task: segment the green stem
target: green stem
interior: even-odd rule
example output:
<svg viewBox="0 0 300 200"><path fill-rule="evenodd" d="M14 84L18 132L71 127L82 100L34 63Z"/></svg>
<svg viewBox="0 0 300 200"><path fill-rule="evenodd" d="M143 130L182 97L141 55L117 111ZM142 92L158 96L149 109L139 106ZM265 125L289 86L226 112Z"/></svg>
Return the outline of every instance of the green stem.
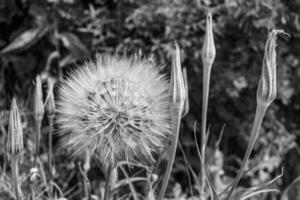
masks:
<svg viewBox="0 0 300 200"><path fill-rule="evenodd" d="M251 133L250 140L248 144L247 149L240 168L237 176L235 179L230 191L226 199L229 200L230 197L234 191L238 184L243 174L246 164L249 159L251 153L255 143L258 137L261 124L268 106L269 105L263 104L258 104L256 108L256 110L254 122L253 127Z"/></svg>
<svg viewBox="0 0 300 200"><path fill-rule="evenodd" d="M117 183L118 179L118 171L117 167L114 167L111 172L110 185L110 187L112 187ZM118 192L114 195L113 196L114 199L119 199L119 191L116 191ZM110 189L112 190L115 188Z"/></svg>
<svg viewBox="0 0 300 200"><path fill-rule="evenodd" d="M109 164L106 171L106 178L105 189L104 200L111 200L111 190L110 185L111 181L112 169L113 171L111 164Z"/></svg>
<svg viewBox="0 0 300 200"><path fill-rule="evenodd" d="M203 161L203 165L205 165L205 145L206 147L205 140L206 134L207 114L208 101L209 93L210 76L211 72L211 64L206 64L205 62L203 72L203 86L202 105L202 114L201 133L201 154ZM201 182L201 199L204 199L205 181L204 167L202 166L202 162L201 164L201 170L200 174Z"/></svg>
<svg viewBox="0 0 300 200"><path fill-rule="evenodd" d="M52 138L53 124L54 118L53 116L49 116L49 131L48 146L48 161L50 172L51 178L53 177L52 170L52 150L53 152L52 147Z"/></svg>
<svg viewBox="0 0 300 200"><path fill-rule="evenodd" d="M175 158L178 140L179 136L179 132L181 117L182 108L179 106L174 105L172 108L171 112L172 126L172 131L174 134L174 139L172 140L170 149L169 154L169 159L170 157L167 167L166 172L163 179L162 186L160 191L158 200L162 200L164 196L167 186L171 173Z"/></svg>
<svg viewBox="0 0 300 200"><path fill-rule="evenodd" d="M91 189L90 182L87 176L87 172L86 171L82 169L80 161L79 163L78 161L77 165L80 173L82 177L83 185L84 186L85 198L86 196L88 200L92 200L91 193Z"/></svg>
<svg viewBox="0 0 300 200"><path fill-rule="evenodd" d="M14 185L15 194L16 198L16 200L20 200L18 188L19 187L18 184L18 156L16 155L12 155L11 161L12 165L12 177Z"/></svg>
<svg viewBox="0 0 300 200"><path fill-rule="evenodd" d="M35 166L37 161L37 157L39 154L40 143L41 133L41 120L37 119L36 118L35 123L36 134L35 137L35 151L34 164Z"/></svg>

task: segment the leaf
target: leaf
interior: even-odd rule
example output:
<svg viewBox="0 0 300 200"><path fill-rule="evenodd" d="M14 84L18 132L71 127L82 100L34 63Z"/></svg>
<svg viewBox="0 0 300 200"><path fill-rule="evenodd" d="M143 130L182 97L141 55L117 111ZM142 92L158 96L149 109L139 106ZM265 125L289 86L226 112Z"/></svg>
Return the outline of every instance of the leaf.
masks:
<svg viewBox="0 0 300 200"><path fill-rule="evenodd" d="M296 178L285 190L281 198L281 200L289 200L300 199L300 176Z"/></svg>
<svg viewBox="0 0 300 200"><path fill-rule="evenodd" d="M39 27L30 29L25 31L17 37L7 46L3 49L1 51L0 55L11 53L17 51L23 50L28 48L34 44L51 29L50 28L49 26L42 26L44 27Z"/></svg>
<svg viewBox="0 0 300 200"><path fill-rule="evenodd" d="M77 36L72 33L68 32L64 32L66 33L60 33L56 36L62 41L62 43L66 49L67 48L70 51L75 58L85 57L89 55L90 53L88 49L86 47Z"/></svg>
<svg viewBox="0 0 300 200"><path fill-rule="evenodd" d="M264 193L273 192L280 192L276 189L268 188L279 179L282 177L283 173L282 171L282 173L273 179L265 183L252 187L246 189L242 189L236 192L233 196L235 196L231 199L244 200L245 200L256 195Z"/></svg>

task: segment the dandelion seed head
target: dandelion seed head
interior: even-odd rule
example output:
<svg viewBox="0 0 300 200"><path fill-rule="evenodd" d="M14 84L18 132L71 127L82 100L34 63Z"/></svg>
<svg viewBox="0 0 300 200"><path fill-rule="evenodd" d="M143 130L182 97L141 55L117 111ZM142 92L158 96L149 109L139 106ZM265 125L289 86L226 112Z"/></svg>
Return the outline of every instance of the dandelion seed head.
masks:
<svg viewBox="0 0 300 200"><path fill-rule="evenodd" d="M144 164L149 164L155 160L155 156L162 148L167 147L170 135L168 83L165 76L161 75L155 64L145 59L128 58L124 56L98 55L96 61L89 61L84 63L79 69L72 72L69 77L62 85L59 93L57 122L60 128L60 132L62 136L63 144L76 155L82 155L86 149L90 150L93 155L99 159L102 164L108 162L113 165L122 160L133 162L140 162Z"/></svg>

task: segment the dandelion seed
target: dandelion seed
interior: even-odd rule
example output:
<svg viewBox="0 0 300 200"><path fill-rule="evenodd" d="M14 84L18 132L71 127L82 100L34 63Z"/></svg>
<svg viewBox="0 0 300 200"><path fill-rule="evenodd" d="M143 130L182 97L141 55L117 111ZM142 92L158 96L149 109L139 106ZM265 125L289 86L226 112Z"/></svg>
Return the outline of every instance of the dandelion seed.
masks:
<svg viewBox="0 0 300 200"><path fill-rule="evenodd" d="M152 63L146 60L142 60L118 56L100 55L95 62L87 62L76 71L75 70L60 88L57 111L58 113L57 120L63 140L63 145L73 152L73 155L83 155L85 150L88 149L103 163L109 162L113 167L118 161L125 160L132 162L140 162L144 164L149 164L155 161L155 155L168 144L169 140L170 132L168 83L163 75L160 74L158 68Z"/></svg>

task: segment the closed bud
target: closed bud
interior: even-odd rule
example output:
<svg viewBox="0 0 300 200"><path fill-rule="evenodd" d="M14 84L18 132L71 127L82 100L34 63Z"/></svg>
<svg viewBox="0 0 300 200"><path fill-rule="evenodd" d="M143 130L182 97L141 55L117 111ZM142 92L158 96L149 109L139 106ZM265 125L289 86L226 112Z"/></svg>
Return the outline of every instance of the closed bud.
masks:
<svg viewBox="0 0 300 200"><path fill-rule="evenodd" d="M36 78L35 92L34 101L34 116L35 120L40 120L40 122L43 118L44 112L43 99L42 88L42 84L40 76L38 75Z"/></svg>
<svg viewBox="0 0 300 200"><path fill-rule="evenodd" d="M177 105L182 109L186 98L185 84L184 83L181 66L180 55L180 50L178 45L175 41L174 47L175 46L172 51L172 63L171 80L171 84L170 88L171 92L170 91L171 97L171 103Z"/></svg>
<svg viewBox="0 0 300 200"><path fill-rule="evenodd" d="M11 155L16 155L20 153L23 149L23 134L21 121L17 104L16 99L14 98L11 105L10 112L8 130L8 134L6 148L7 152Z"/></svg>
<svg viewBox="0 0 300 200"><path fill-rule="evenodd" d="M55 101L54 96L53 89L55 82L54 80L49 78L47 83L48 85L48 94L46 108L47 112L49 116L54 116L56 107L55 105Z"/></svg>
<svg viewBox="0 0 300 200"><path fill-rule="evenodd" d="M285 33L281 30L273 30L268 34L268 38L265 47L261 77L259 83L257 91L257 102L268 106L269 105L273 102L276 97L277 92L276 79L276 44L277 34L280 33Z"/></svg>
<svg viewBox="0 0 300 200"><path fill-rule="evenodd" d="M212 16L210 12L208 12L206 22L206 30L203 44L202 51L202 60L204 64L207 64L212 65L212 64L214 61L216 55L216 51L214 41L212 27Z"/></svg>

